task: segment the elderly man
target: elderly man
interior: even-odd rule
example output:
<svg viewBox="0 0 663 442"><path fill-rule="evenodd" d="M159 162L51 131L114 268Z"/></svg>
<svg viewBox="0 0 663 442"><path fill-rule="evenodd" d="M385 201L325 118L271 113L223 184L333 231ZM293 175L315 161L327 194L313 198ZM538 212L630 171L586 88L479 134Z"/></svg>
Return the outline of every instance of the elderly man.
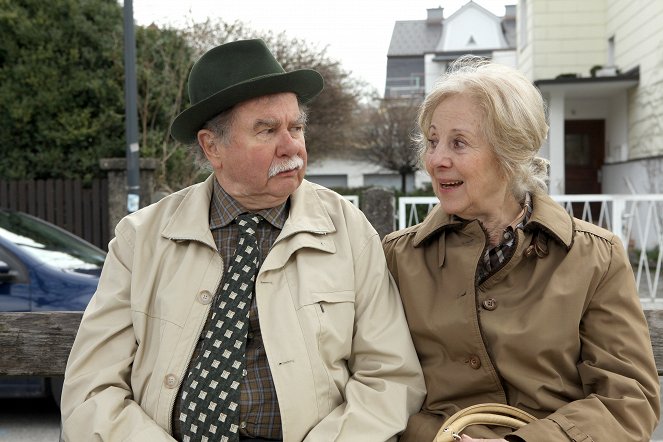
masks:
<svg viewBox="0 0 663 442"><path fill-rule="evenodd" d="M378 235L360 211L332 191L303 180L307 160L304 136L306 113L304 106L324 88L321 76L315 70L284 71L261 40L246 40L221 45L204 54L191 69L188 86L192 105L174 119L170 133L181 142L198 145L214 172L206 181L183 190L124 218L117 226L96 294L86 310L67 366L62 402L63 434L66 441L156 441L161 440L208 441L267 440L302 441L393 441L421 404L426 390L395 285L389 274Z"/></svg>

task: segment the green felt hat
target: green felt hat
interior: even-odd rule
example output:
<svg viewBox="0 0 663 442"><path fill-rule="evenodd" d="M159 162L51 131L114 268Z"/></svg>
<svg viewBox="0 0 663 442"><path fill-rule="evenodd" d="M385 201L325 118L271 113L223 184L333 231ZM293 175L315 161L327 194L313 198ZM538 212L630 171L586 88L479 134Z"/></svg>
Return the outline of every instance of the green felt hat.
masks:
<svg viewBox="0 0 663 442"><path fill-rule="evenodd" d="M197 133L207 121L238 103L254 98L275 93L292 92L297 95L301 103L307 103L317 96L323 89L323 78L316 70L304 69L287 72L281 66L261 39L252 39L223 44L208 51L194 64L189 75L188 88L191 106L179 114L173 121L170 128L171 136L182 143L193 144L197 139Z"/></svg>

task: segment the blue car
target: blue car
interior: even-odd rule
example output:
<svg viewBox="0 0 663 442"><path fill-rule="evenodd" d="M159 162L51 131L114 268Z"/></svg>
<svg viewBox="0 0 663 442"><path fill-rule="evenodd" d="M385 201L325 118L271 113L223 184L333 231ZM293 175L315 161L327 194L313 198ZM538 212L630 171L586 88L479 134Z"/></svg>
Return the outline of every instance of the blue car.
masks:
<svg viewBox="0 0 663 442"><path fill-rule="evenodd" d="M17 312L36 311L83 311L96 289L106 253L102 250L65 230L31 215L11 210L0 209L0 311ZM16 377L0 377L0 397L35 397L52 395L58 404L62 387L62 378Z"/></svg>

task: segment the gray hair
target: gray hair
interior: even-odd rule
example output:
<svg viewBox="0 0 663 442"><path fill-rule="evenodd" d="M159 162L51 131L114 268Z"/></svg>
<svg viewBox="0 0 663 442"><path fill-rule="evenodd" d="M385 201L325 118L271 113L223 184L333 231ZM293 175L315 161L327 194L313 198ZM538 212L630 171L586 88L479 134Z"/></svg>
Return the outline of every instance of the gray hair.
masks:
<svg viewBox="0 0 663 442"><path fill-rule="evenodd" d="M233 107L222 112L206 122L201 129L210 130L224 145L228 145L231 141L231 133L235 117L235 108ZM211 166L202 148L197 141L187 147L192 154L195 165L204 171L212 172ZM303 123L306 124L308 117L308 107L299 102L299 111L302 117Z"/></svg>
<svg viewBox="0 0 663 442"><path fill-rule="evenodd" d="M230 108L222 112L206 122L201 129L209 130L225 144L229 143L231 138L230 134L234 118L234 108ZM211 166L202 148L197 141L187 147L193 156L194 164L203 171L212 172Z"/></svg>
<svg viewBox="0 0 663 442"><path fill-rule="evenodd" d="M548 160L535 156L547 137L548 129L545 114L545 105L539 90L520 72L512 68L492 62L482 57L465 55L453 62L446 73L440 77L424 100L419 109L418 120L418 132L415 136L420 161L423 162L427 147L428 132L433 113L439 104L447 98L458 95L467 95L480 107L483 117L480 129L490 146L491 145L498 160L499 166L510 181L512 192L519 201L526 193L547 192L548 170Z"/></svg>

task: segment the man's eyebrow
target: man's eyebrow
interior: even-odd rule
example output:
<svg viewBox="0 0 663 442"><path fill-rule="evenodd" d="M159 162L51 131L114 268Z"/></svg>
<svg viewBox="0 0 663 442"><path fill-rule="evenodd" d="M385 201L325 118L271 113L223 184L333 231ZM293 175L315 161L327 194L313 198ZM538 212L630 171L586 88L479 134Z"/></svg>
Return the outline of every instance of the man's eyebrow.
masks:
<svg viewBox="0 0 663 442"><path fill-rule="evenodd" d="M254 130L260 129L265 127L272 128L276 127L280 125L280 121L277 119L268 118L270 119L260 119L256 120L253 126Z"/></svg>

